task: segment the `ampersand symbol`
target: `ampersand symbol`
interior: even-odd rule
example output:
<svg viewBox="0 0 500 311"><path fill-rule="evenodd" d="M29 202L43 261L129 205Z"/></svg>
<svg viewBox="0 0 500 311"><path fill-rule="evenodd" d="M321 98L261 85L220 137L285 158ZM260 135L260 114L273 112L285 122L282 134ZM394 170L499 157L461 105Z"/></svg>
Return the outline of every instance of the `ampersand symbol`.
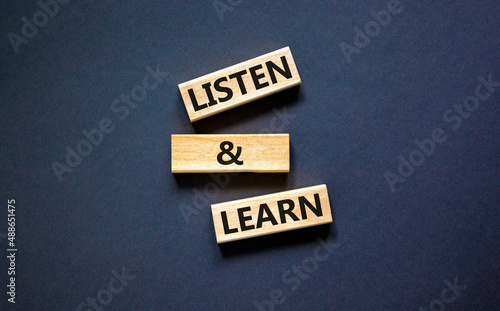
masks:
<svg viewBox="0 0 500 311"><path fill-rule="evenodd" d="M223 165L229 165L233 163L235 163L238 165L242 165L244 161L239 161L238 159L240 156L242 151L242 147L237 146L237 150L235 155L234 156L231 152L234 146L230 141L225 141L220 144L220 146L221 152L218 154L217 159L218 162ZM231 159L227 161L223 159L224 154L227 154Z"/></svg>

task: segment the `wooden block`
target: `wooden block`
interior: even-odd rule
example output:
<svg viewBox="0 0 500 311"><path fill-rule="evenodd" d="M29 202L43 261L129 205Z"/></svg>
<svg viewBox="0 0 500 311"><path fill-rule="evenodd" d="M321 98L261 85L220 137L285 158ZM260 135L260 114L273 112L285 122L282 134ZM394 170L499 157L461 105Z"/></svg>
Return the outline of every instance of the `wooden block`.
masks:
<svg viewBox="0 0 500 311"><path fill-rule="evenodd" d="M246 172L265 173L288 173L290 164L289 158L290 154L289 147L289 134L257 134L209 135L200 134L196 135L171 135L171 142L172 173Z"/></svg>
<svg viewBox="0 0 500 311"><path fill-rule="evenodd" d="M326 185L319 185L310 187L233 201L211 205L217 241L217 244L238 240L270 234L329 223L333 222Z"/></svg>
<svg viewBox="0 0 500 311"><path fill-rule="evenodd" d="M299 75L289 47L281 49L192 80L178 85L191 122L199 120L224 111L247 103L301 84L301 80Z"/></svg>

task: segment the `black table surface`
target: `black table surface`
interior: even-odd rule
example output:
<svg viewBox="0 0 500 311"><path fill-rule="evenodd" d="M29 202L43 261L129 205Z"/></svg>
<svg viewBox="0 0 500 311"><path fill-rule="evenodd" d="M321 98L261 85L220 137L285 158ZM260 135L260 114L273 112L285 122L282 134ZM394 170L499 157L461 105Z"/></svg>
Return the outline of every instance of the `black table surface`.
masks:
<svg viewBox="0 0 500 311"><path fill-rule="evenodd" d="M197 1L6 1L1 4L0 73L0 183L1 206L0 239L4 255L0 260L1 310L500 310L500 85L500 5L498 1L257 1L235 0ZM302 79L303 85L191 124L181 98L177 84L289 45ZM326 225L217 246L209 204L320 184L328 187L334 222ZM291 169L289 174L171 174L170 134L291 133ZM15 199L15 305L9 301L8 204ZM153 87L142 89L145 77Z"/></svg>

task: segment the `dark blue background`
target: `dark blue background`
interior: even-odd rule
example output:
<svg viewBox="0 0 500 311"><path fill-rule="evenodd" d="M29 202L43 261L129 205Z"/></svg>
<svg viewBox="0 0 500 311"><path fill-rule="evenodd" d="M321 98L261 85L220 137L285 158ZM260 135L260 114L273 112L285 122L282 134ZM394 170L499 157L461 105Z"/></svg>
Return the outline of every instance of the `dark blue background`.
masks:
<svg viewBox="0 0 500 311"><path fill-rule="evenodd" d="M500 190L500 145L499 88L456 130L443 120L443 113L473 94L480 76L500 81L500 6L498 1L401 1L404 10L348 63L339 45L342 41L353 45L354 29L372 20L371 12L385 9L389 0L361 1L242 1L220 19L211 1L70 1L16 54L7 37L10 31L20 35L23 15L29 18L39 9L36 1L5 1L1 4L0 73L1 162L0 181L2 248L6 248L7 198L17 199L17 310L73 310L88 297L94 297L123 266L136 278L103 309L113 310L257 310L251 302L267 300L274 289L280 289L287 298L276 310L418 310L439 298L447 280L457 279L468 287L445 310L497 310L500 306ZM281 130L291 135L292 151L290 174L242 174L230 177L229 184L208 199L212 203L325 183L328 187L334 219L333 225L227 244L220 248L216 243L209 204L196 209L196 197L213 179L205 174L173 176L170 171L170 135L174 133L255 133L267 130L277 110L296 116ZM302 86L192 124L179 95L177 84L283 47L290 46L302 79ZM397 172L399 154L406 158L416 147L414 140L429 138L433 129L441 127L448 139L392 193L384 178L384 171ZM117 128L60 182L51 167L54 160L64 164L67 146L74 148L84 138L80 131L93 128L107 116ZM109 109L112 102L141 82L150 65L170 74L124 121ZM313 254L317 237L330 238L338 247L295 291L281 280L284 273ZM7 258L1 256L1 310L15 309L5 301ZM181 211L189 207L197 212L186 219Z"/></svg>

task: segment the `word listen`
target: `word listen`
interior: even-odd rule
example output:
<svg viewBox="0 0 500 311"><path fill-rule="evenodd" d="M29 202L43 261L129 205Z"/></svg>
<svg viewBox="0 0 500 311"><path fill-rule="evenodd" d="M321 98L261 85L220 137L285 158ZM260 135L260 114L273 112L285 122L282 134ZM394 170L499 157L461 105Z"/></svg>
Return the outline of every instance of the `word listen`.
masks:
<svg viewBox="0 0 500 311"><path fill-rule="evenodd" d="M250 198L211 205L216 236L218 244L238 240L259 236L302 228L318 225L332 223L332 218L326 185L315 186L304 188L267 195Z"/></svg>
<svg viewBox="0 0 500 311"><path fill-rule="evenodd" d="M289 134L249 134L217 135L198 134L196 135L171 135L171 141L172 173L212 173L235 172L274 173L285 173L289 172L290 162L290 153Z"/></svg>
<svg viewBox="0 0 500 311"><path fill-rule="evenodd" d="M178 85L191 122L199 120L224 111L295 86L299 85L301 81L293 58L290 49L287 47L276 51L195 79Z"/></svg>

